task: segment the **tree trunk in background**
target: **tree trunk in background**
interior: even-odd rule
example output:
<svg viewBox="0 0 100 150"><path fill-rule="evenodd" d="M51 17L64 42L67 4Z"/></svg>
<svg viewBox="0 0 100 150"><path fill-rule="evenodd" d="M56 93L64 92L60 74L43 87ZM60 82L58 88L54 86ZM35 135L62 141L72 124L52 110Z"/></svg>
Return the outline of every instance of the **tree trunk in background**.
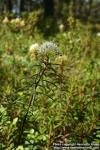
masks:
<svg viewBox="0 0 100 150"><path fill-rule="evenodd" d="M24 11L24 6L25 0L20 0L20 10L23 11Z"/></svg>
<svg viewBox="0 0 100 150"><path fill-rule="evenodd" d="M93 0L90 0L89 3L89 14L90 16L91 12Z"/></svg>
<svg viewBox="0 0 100 150"><path fill-rule="evenodd" d="M12 5L11 0L5 0L5 5L7 6L7 10L5 11L11 11L12 9Z"/></svg>
<svg viewBox="0 0 100 150"><path fill-rule="evenodd" d="M21 13L21 11L25 10L24 9L24 2L26 1L22 0L15 0L16 10L16 15L19 17Z"/></svg>
<svg viewBox="0 0 100 150"><path fill-rule="evenodd" d="M43 0L44 10L44 15L46 16L50 16L54 15L54 1L52 0Z"/></svg>
<svg viewBox="0 0 100 150"><path fill-rule="evenodd" d="M21 0L17 0L17 15L20 16L21 8Z"/></svg>

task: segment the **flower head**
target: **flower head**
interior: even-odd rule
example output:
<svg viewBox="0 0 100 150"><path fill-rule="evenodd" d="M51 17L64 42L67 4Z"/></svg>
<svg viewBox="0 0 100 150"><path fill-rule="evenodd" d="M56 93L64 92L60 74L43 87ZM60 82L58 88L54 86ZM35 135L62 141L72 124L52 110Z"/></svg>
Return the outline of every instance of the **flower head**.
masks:
<svg viewBox="0 0 100 150"><path fill-rule="evenodd" d="M13 19L9 22L12 24L16 23L15 22L15 19Z"/></svg>
<svg viewBox="0 0 100 150"><path fill-rule="evenodd" d="M48 54L49 52L53 53L52 52L56 54L60 53L59 52L58 48L56 44L50 41L51 42L46 41L48 42L44 42L43 45L42 43L39 49L39 52L43 54Z"/></svg>
<svg viewBox="0 0 100 150"><path fill-rule="evenodd" d="M39 46L36 42L35 44L32 44L29 49L29 54L33 60L34 59L36 58L38 54Z"/></svg>
<svg viewBox="0 0 100 150"><path fill-rule="evenodd" d="M40 60L45 60L46 59L47 60L48 58L49 61L54 59L55 57L53 56L61 54L60 53L60 52L56 44L52 42L47 42L49 41L45 42L39 46L37 43L30 46L29 51L29 53L32 59L38 58Z"/></svg>
<svg viewBox="0 0 100 150"><path fill-rule="evenodd" d="M23 19L21 22L20 20L20 25L21 27L25 26L25 21Z"/></svg>
<svg viewBox="0 0 100 150"><path fill-rule="evenodd" d="M100 36L100 32L98 32L97 34L98 38Z"/></svg>
<svg viewBox="0 0 100 150"><path fill-rule="evenodd" d="M20 18L16 18L15 21L16 24L20 24L20 20L21 22Z"/></svg>
<svg viewBox="0 0 100 150"><path fill-rule="evenodd" d="M3 21L1 22L4 24L10 23L9 22L8 17L5 17Z"/></svg>
<svg viewBox="0 0 100 150"><path fill-rule="evenodd" d="M29 49L29 53L33 53L31 52L36 51L39 49L39 45L36 43L34 44L32 44Z"/></svg>
<svg viewBox="0 0 100 150"><path fill-rule="evenodd" d="M59 26L59 31L62 32L64 31L64 26L65 25L61 24Z"/></svg>
<svg viewBox="0 0 100 150"><path fill-rule="evenodd" d="M14 19L12 19L10 23L13 24L20 24L20 19L18 18Z"/></svg>
<svg viewBox="0 0 100 150"><path fill-rule="evenodd" d="M9 22L13 25L17 25L19 27L24 27L25 25L25 21L19 18L14 18L16 19L13 19Z"/></svg>

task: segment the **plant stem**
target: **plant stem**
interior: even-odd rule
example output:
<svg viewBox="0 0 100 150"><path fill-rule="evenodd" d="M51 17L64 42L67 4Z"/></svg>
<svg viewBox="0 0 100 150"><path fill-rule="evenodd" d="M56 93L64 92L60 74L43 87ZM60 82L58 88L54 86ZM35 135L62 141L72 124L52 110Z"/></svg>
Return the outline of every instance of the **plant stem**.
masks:
<svg viewBox="0 0 100 150"><path fill-rule="evenodd" d="M23 121L22 126L20 131L18 143L20 144L22 141L22 137L24 130L24 126L26 122L27 117L29 112L30 107L33 101L35 100L36 96L36 90L38 86L40 81L41 81L42 76L43 76L46 69L46 67L44 68L42 68L39 73L39 78L36 83L33 91L29 102L29 106L28 107L25 115Z"/></svg>

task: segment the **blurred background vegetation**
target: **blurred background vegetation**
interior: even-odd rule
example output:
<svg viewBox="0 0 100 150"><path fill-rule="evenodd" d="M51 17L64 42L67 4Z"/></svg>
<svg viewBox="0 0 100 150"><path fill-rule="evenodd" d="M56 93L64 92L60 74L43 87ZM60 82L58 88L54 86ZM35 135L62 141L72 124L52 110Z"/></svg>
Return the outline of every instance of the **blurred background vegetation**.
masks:
<svg viewBox="0 0 100 150"><path fill-rule="evenodd" d="M86 25L89 23L91 24L90 27L93 24L92 28L94 32L96 29L97 31L100 30L100 25L99 27L100 19L100 1L98 0L61 0L63 1L57 0L27 0L3 0L1 1L0 2L0 18L4 18L2 17L7 16L10 18L15 17L24 17L28 16L28 13L31 12L35 12L37 11L39 15L38 24L37 26L44 32L43 25L44 21L46 23L47 18L49 17L50 22L49 23L48 28L52 28L53 24L59 24L63 23L66 27L68 25L66 21L69 16L71 16L75 19L78 19ZM54 30L57 31L57 29ZM54 34L54 31L53 32Z"/></svg>
<svg viewBox="0 0 100 150"><path fill-rule="evenodd" d="M68 17L70 13L71 14L76 18L79 18L85 21L90 21L99 22L100 20L100 1L98 0L61 0L63 1L57 0L27 0L4 0L0 1L0 14L5 14L9 12L12 12L18 14L16 15L21 15L19 14L26 11L29 12L40 9L40 8L45 10L44 11L45 16L47 16L51 15L53 17L59 17L61 18Z"/></svg>

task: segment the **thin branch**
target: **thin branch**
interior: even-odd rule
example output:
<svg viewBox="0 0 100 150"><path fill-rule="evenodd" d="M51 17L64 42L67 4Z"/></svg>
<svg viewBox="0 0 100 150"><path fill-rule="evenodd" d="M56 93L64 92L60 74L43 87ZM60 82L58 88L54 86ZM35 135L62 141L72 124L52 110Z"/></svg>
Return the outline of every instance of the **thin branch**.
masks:
<svg viewBox="0 0 100 150"><path fill-rule="evenodd" d="M54 83L47 80L42 80L53 85L56 87L58 86L54 84Z"/></svg>
<svg viewBox="0 0 100 150"><path fill-rule="evenodd" d="M23 131L24 133L24 128L28 114L30 107L32 103L35 99L36 95L36 90L41 79L44 74L44 73L46 69L46 67L41 71L40 69L39 77L38 81L37 81L33 91L31 97L28 108L27 107L27 111L24 117L21 129L19 136L19 142L18 143L20 144L22 139Z"/></svg>

